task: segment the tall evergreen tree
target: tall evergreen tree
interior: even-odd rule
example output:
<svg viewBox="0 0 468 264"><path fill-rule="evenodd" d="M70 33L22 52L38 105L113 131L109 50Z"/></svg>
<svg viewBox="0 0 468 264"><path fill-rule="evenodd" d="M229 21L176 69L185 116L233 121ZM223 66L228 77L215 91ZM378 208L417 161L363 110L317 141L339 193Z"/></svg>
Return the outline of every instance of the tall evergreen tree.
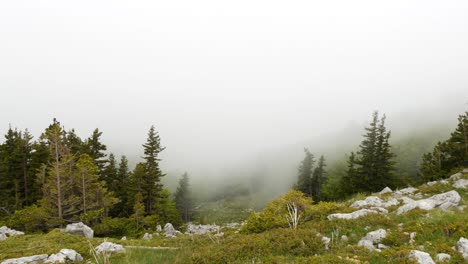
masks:
<svg viewBox="0 0 468 264"><path fill-rule="evenodd" d="M107 149L106 145L105 145L101 142L100 138L102 135L102 131L101 133L97 127L93 132L91 136L85 141L85 149L84 153L85 153L89 155L94 159L95 163L97 166L99 171L98 173L100 177L103 177L104 170L108 161L106 158L108 156L104 153Z"/></svg>
<svg viewBox="0 0 468 264"><path fill-rule="evenodd" d="M129 181L130 174L128 166L128 161L126 156L122 156L117 170L115 179L113 181L112 187L111 189L115 196L118 200L118 203L114 206L110 212L110 216L128 217L132 208L128 206L128 197L129 193L127 189L128 189ZM109 159L109 165L112 164L112 159L110 154Z"/></svg>
<svg viewBox="0 0 468 264"><path fill-rule="evenodd" d="M146 214L151 215L156 208L158 203L157 199L162 197L161 196L163 186L160 179L164 176L159 166L160 159L159 155L165 148L161 146L159 134L156 131L154 126L151 126L148 135L147 142L143 145L144 149L145 169L145 176L143 180L142 193L145 206Z"/></svg>
<svg viewBox="0 0 468 264"><path fill-rule="evenodd" d="M312 176L314 164L315 163L314 156L307 148L304 148L305 156L300 165L298 171L298 177L297 182L295 186L295 189L301 191L307 195L311 197L313 193L312 186Z"/></svg>
<svg viewBox="0 0 468 264"><path fill-rule="evenodd" d="M192 213L193 211L193 202L190 190L189 179L188 173L184 173L179 181L179 185L175 193L175 198L176 206L179 211L182 218L185 222L190 222Z"/></svg>
<svg viewBox="0 0 468 264"><path fill-rule="evenodd" d="M322 187L325 183L326 181L326 176L325 167L326 165L324 156L322 155L319 160L317 166L314 170L312 178L312 196L313 200L317 202L321 200L321 193Z"/></svg>

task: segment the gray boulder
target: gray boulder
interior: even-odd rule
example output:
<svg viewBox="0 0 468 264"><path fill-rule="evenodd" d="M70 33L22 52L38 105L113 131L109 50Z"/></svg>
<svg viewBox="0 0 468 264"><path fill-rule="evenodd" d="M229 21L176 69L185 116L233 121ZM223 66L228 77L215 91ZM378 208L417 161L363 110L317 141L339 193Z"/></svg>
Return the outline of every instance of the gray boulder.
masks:
<svg viewBox="0 0 468 264"><path fill-rule="evenodd" d="M388 193L392 193L393 192L389 187L385 187L382 191L379 192L380 195Z"/></svg>
<svg viewBox="0 0 468 264"><path fill-rule="evenodd" d="M328 220L339 219L354 219L359 218L365 216L369 214L376 213L380 213L376 211L368 209L360 209L360 210L350 213L339 213L328 215L327 218Z"/></svg>
<svg viewBox="0 0 468 264"><path fill-rule="evenodd" d="M22 235L24 235L24 232L11 229L5 226L1 226L3 227L0 227L0 234L2 234L6 236L7 237Z"/></svg>
<svg viewBox="0 0 468 264"><path fill-rule="evenodd" d="M156 231L159 232L163 231L162 230L161 224L160 226L159 223L156 227Z"/></svg>
<svg viewBox="0 0 468 264"><path fill-rule="evenodd" d="M417 191L419 190L413 187L407 187L409 188L405 188L400 190L395 191L394 194L395 196L408 195L413 194Z"/></svg>
<svg viewBox="0 0 468 264"><path fill-rule="evenodd" d="M0 234L0 241L3 241L7 239L7 236L5 234L1 233Z"/></svg>
<svg viewBox="0 0 468 264"><path fill-rule="evenodd" d="M83 259L81 255L74 250L70 249L61 249L59 253L50 255L44 263L59 263L76 262L83 261Z"/></svg>
<svg viewBox="0 0 468 264"><path fill-rule="evenodd" d="M215 232L219 233L221 227L214 224L212 225L194 225L190 223L189 223L187 227L186 235L187 234L192 234L201 235L213 232Z"/></svg>
<svg viewBox="0 0 468 264"><path fill-rule="evenodd" d="M100 254L103 253L118 253L125 252L124 246L110 242L105 241L95 248L96 253Z"/></svg>
<svg viewBox="0 0 468 264"><path fill-rule="evenodd" d="M167 223L164 227L164 236L167 237L171 238L175 238L177 233L175 229L171 223Z"/></svg>
<svg viewBox="0 0 468 264"><path fill-rule="evenodd" d="M409 255L409 259L410 258L417 260L418 264L436 264L428 253L417 250L412 250Z"/></svg>
<svg viewBox="0 0 468 264"><path fill-rule="evenodd" d="M25 257L10 259L5 260L0 263L2 264L34 264L43 263L46 259L47 261L48 256L47 254L43 254L41 255L37 255Z"/></svg>
<svg viewBox="0 0 468 264"><path fill-rule="evenodd" d="M142 238L144 240L149 240L153 238L152 234L147 233L146 232Z"/></svg>
<svg viewBox="0 0 468 264"><path fill-rule="evenodd" d="M448 209L452 207L457 207L461 199L460 195L454 190L448 192L436 195L426 199L419 200L408 203L402 206L397 209L397 214L405 213L414 209L419 208L425 210L431 210L437 207L443 210Z"/></svg>
<svg viewBox="0 0 468 264"><path fill-rule="evenodd" d="M466 179L460 179L455 182L454 182L452 186L456 188L464 189L468 188L468 180Z"/></svg>
<svg viewBox="0 0 468 264"><path fill-rule="evenodd" d="M466 260L468 260L468 239L461 237L457 243L457 248L459 253L462 254L463 258Z"/></svg>
<svg viewBox="0 0 468 264"><path fill-rule="evenodd" d="M448 254L444 253L440 253L436 255L436 261L441 262L445 262L450 260L451 258L452 257Z"/></svg>
<svg viewBox="0 0 468 264"><path fill-rule="evenodd" d="M461 178L462 174L463 173L457 172L459 173L456 173L449 177L449 179L453 180L456 181L454 180L459 180Z"/></svg>
<svg viewBox="0 0 468 264"><path fill-rule="evenodd" d="M74 234L81 235L87 238L93 238L94 232L91 228L81 222L78 223L68 224L65 229L64 232L71 234Z"/></svg>
<svg viewBox="0 0 468 264"><path fill-rule="evenodd" d="M375 244L381 242L381 240L387 236L387 234L386 230L382 229L378 229L378 230L367 233L363 240L368 240L374 243Z"/></svg>
<svg viewBox="0 0 468 264"><path fill-rule="evenodd" d="M329 245L331 241L332 240L328 237L324 237L326 236L322 237L321 239L324 244L326 250L327 250L329 249Z"/></svg>
<svg viewBox="0 0 468 264"><path fill-rule="evenodd" d="M374 251L375 249L374 245L373 245L372 241L363 239L362 239L358 242L358 246L364 247L365 248L369 250L370 251Z"/></svg>
<svg viewBox="0 0 468 264"><path fill-rule="evenodd" d="M399 201L394 198L393 198L386 202L380 198L376 196L368 196L370 197L366 197L366 199L357 201L352 204L351 207L355 208L368 207L370 206L375 207L382 207L386 208L395 205L399 205Z"/></svg>

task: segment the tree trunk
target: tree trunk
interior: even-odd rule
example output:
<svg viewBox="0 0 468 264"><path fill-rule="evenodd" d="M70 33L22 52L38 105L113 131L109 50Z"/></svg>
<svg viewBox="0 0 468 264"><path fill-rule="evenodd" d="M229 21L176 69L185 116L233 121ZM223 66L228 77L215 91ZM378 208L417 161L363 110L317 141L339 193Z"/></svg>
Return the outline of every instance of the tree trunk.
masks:
<svg viewBox="0 0 468 264"><path fill-rule="evenodd" d="M57 186L57 198L58 212L58 216L61 221L63 220L62 208L62 204L61 185L60 171L59 164L59 156L58 145L58 141L56 141L55 144L55 158L56 162L55 167L56 176ZM62 226L62 223L59 224Z"/></svg>

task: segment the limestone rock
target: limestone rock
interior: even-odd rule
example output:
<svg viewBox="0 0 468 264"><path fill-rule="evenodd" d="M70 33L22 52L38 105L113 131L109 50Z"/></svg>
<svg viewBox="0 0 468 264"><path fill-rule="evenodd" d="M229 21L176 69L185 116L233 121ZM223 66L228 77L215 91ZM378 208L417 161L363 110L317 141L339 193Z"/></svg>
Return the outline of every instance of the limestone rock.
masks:
<svg viewBox="0 0 468 264"><path fill-rule="evenodd" d="M66 263L70 261L75 262L83 261L83 259L81 255L74 250L70 249L61 249L59 253L50 255L44 263Z"/></svg>
<svg viewBox="0 0 468 264"><path fill-rule="evenodd" d="M341 241L345 242L348 241L348 237L346 235L342 235L341 237Z"/></svg>
<svg viewBox="0 0 468 264"><path fill-rule="evenodd" d="M24 232L19 231L12 229L9 228L5 226L1 226L3 227L0 227L0 234L4 234L7 237L15 236L20 235L24 235Z"/></svg>
<svg viewBox="0 0 468 264"><path fill-rule="evenodd" d="M187 231L186 234L191 234L202 235L213 232L218 232L219 234L220 227L216 225L194 225L190 223L189 223L187 227Z"/></svg>
<svg viewBox="0 0 468 264"><path fill-rule="evenodd" d="M397 205L400 203L394 198L393 198L386 202L380 198L376 196L370 196L366 198L367 199L357 201L352 204L351 207L356 208L366 207L370 206L377 207L384 207L384 208L395 205Z"/></svg>
<svg viewBox="0 0 468 264"><path fill-rule="evenodd" d="M452 257L448 254L444 253L439 253L438 255L437 253L436 260L436 261L441 262L449 261L451 258Z"/></svg>
<svg viewBox="0 0 468 264"><path fill-rule="evenodd" d="M445 210L449 208L458 206L461 199L460 195L456 191L451 191L436 195L426 199L419 200L411 202L402 206L397 209L397 214L405 213L416 208L419 208L425 210L431 210L437 207L443 210Z"/></svg>
<svg viewBox="0 0 468 264"><path fill-rule="evenodd" d="M122 240L127 240L127 237L125 236L120 239Z"/></svg>
<svg viewBox="0 0 468 264"><path fill-rule="evenodd" d="M81 235L87 238L93 238L94 234L94 231L89 227L81 222L78 223L68 224L64 232L71 234L76 234Z"/></svg>
<svg viewBox="0 0 468 264"><path fill-rule="evenodd" d="M468 169L466 168L461 172L464 173L468 173Z"/></svg>
<svg viewBox="0 0 468 264"><path fill-rule="evenodd" d="M172 224L171 223L167 223L164 227L164 233L165 237L169 237L172 238L176 237L176 231Z"/></svg>
<svg viewBox="0 0 468 264"><path fill-rule="evenodd" d="M120 253L125 251L125 250L122 245L117 244L110 242L105 241L95 248L96 253L100 254L101 253Z"/></svg>
<svg viewBox="0 0 468 264"><path fill-rule="evenodd" d="M369 250L370 251L374 251L375 249L374 245L373 245L372 241L363 239L362 239L358 242L358 246L361 246Z"/></svg>
<svg viewBox="0 0 468 264"><path fill-rule="evenodd" d="M142 238L144 240L149 240L153 238L152 234L147 233L146 232Z"/></svg>
<svg viewBox="0 0 468 264"><path fill-rule="evenodd" d="M323 236L325 237L321 237L323 238L321 239L325 246L326 251L327 250L329 249L329 245L331 241L331 239L327 237Z"/></svg>
<svg viewBox="0 0 468 264"><path fill-rule="evenodd" d="M409 255L409 258L412 258L417 260L418 264L436 264L428 253L417 250L412 250Z"/></svg>
<svg viewBox="0 0 468 264"><path fill-rule="evenodd" d="M387 234L386 230L382 229L378 229L380 230L373 231L368 233L367 234L363 239L364 240L368 240L375 244L375 243L379 243L381 240L387 236Z"/></svg>
<svg viewBox="0 0 468 264"><path fill-rule="evenodd" d="M328 220L337 219L354 219L362 217L372 213L378 213L377 211L368 209L360 209L360 210L350 213L339 213L328 215L327 218Z"/></svg>
<svg viewBox="0 0 468 264"><path fill-rule="evenodd" d="M414 194L414 193L419 190L413 187L407 187L409 188L400 189L402 190L398 190L393 194L398 196L405 195Z"/></svg>
<svg viewBox="0 0 468 264"><path fill-rule="evenodd" d="M457 180L455 183L454 182L452 186L456 188L464 189L468 188L468 180L466 179L461 179Z"/></svg>
<svg viewBox="0 0 468 264"><path fill-rule="evenodd" d="M41 255L37 255L26 257L16 258L12 259L8 259L1 262L1 264L34 264L43 263L46 259L47 261L48 256L47 254L43 254Z"/></svg>
<svg viewBox="0 0 468 264"><path fill-rule="evenodd" d="M461 237L457 243L457 248L459 253L462 254L463 258L466 260L468 260L468 239Z"/></svg>
<svg viewBox="0 0 468 264"><path fill-rule="evenodd" d="M392 193L393 192L389 187L385 187L382 191L379 192L380 195L388 193Z"/></svg>
<svg viewBox="0 0 468 264"><path fill-rule="evenodd" d="M5 234L1 233L0 234L0 241L3 241L7 239L7 236Z"/></svg>
<svg viewBox="0 0 468 264"><path fill-rule="evenodd" d="M410 238L409 242L412 246L414 244L415 240L414 239L416 235L416 232L412 232L411 234L410 232Z"/></svg>
<svg viewBox="0 0 468 264"><path fill-rule="evenodd" d="M379 248L377 249L389 249L390 247L383 244L379 243L377 247Z"/></svg>
<svg viewBox="0 0 468 264"><path fill-rule="evenodd" d="M158 232L161 232L162 230L162 229L161 225L158 224L156 228L157 233Z"/></svg>
<svg viewBox="0 0 468 264"><path fill-rule="evenodd" d="M462 174L463 173L457 172L459 173L456 173L449 177L449 179L453 180L456 181L454 180L459 180L461 178Z"/></svg>

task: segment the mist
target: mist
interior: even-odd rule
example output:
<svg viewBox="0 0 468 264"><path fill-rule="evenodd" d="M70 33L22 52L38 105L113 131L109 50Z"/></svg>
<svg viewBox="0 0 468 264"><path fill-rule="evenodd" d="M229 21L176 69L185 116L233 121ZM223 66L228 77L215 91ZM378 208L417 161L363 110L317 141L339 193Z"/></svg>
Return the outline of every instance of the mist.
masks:
<svg viewBox="0 0 468 264"><path fill-rule="evenodd" d="M10 126L30 130L36 138L56 118L68 129L74 128L79 136L87 138L97 126L103 133L102 140L113 154L128 156L133 165L139 161L149 127L154 124L166 149L162 154L162 168L173 180L186 170L199 185L206 185L206 179L216 179L219 183L234 177L249 177L263 168L277 179L292 179L305 147L309 147L317 155L323 154L331 161L339 159L359 143L359 138L373 110L387 114L387 123L395 140L409 134L436 131L434 139L444 137L455 124L457 115L466 110L468 101L468 3L463 1L394 1L384 4L373 1L329 1L322 3L299 1L286 5L279 1L237 1L231 4L215 1L131 1L82 1L75 3L60 1L5 1L0 4L0 79L1 99L0 131L3 135Z"/></svg>

